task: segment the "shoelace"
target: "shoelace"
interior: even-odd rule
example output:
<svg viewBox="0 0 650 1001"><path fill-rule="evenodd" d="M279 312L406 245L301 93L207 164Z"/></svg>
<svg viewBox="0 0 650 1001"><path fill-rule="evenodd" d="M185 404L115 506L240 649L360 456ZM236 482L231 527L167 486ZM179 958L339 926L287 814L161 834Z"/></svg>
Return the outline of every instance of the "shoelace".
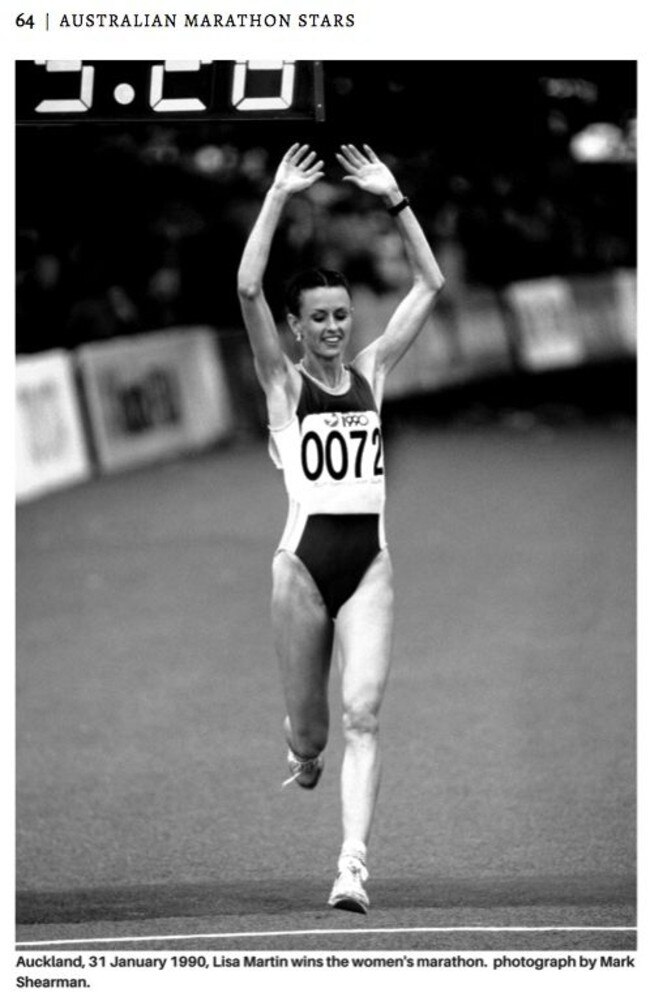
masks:
<svg viewBox="0 0 650 1001"><path fill-rule="evenodd" d="M345 855L339 857L338 867L339 875L348 872L354 875L359 875L362 881L368 880L368 873L364 861L356 855Z"/></svg>
<svg viewBox="0 0 650 1001"><path fill-rule="evenodd" d="M282 783L283 788L296 780L302 774L313 771L318 765L319 761L319 756L307 759L301 759L293 752L291 752L291 764L296 766L295 772L294 770L291 776Z"/></svg>

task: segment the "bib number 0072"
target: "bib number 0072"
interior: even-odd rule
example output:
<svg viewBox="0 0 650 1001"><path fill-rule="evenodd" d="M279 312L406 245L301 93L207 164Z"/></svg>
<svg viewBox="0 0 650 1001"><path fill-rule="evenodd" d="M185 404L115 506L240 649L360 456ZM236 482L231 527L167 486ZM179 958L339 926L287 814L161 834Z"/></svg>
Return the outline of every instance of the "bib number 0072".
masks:
<svg viewBox="0 0 650 1001"><path fill-rule="evenodd" d="M384 472L382 460L382 440L379 428L375 427L370 434L367 430L351 430L345 437L340 431L332 430L323 438L314 431L308 431L302 439L301 454L302 469L306 478L312 482L317 480L326 472L332 480L340 481L346 478L349 472L356 479L361 479L363 474L363 460L368 440L370 436L370 448L375 450L372 454L372 471L374 476L381 476Z"/></svg>

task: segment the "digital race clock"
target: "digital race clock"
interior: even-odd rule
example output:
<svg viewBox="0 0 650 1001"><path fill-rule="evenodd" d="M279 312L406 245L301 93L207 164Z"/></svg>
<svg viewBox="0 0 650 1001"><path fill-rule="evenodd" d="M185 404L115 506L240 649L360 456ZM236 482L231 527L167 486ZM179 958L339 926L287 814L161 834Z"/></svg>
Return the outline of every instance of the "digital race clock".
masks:
<svg viewBox="0 0 650 1001"><path fill-rule="evenodd" d="M85 122L146 121L173 119L221 121L297 120L320 121L324 119L322 63L299 61L63 61L33 61L19 61L16 65L16 120L18 124L39 124Z"/></svg>

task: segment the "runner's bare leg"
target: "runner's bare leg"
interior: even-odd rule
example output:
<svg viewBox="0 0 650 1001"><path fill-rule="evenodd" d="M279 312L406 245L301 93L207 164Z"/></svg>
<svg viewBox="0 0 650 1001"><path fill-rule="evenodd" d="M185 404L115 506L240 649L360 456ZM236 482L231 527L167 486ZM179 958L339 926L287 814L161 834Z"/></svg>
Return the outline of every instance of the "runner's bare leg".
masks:
<svg viewBox="0 0 650 1001"><path fill-rule="evenodd" d="M343 724L345 743L341 780L343 842L367 844L379 789L380 775L379 729L378 716L388 676L392 642L393 608L392 569L388 552L384 550L377 556L355 593L342 607L337 618L337 647L342 680Z"/></svg>
<svg viewBox="0 0 650 1001"><path fill-rule="evenodd" d="M286 707L290 723L292 749L303 758L315 757L323 750L327 742L329 727L328 684L333 638L333 624L314 581L298 558L284 551L276 553L273 563L272 617L274 641L279 664Z"/></svg>

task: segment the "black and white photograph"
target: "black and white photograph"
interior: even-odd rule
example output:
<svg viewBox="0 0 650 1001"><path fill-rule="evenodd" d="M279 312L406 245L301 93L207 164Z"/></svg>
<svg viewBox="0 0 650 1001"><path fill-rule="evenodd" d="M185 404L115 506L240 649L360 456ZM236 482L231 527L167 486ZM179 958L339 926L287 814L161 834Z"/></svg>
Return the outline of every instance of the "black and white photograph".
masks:
<svg viewBox="0 0 650 1001"><path fill-rule="evenodd" d="M134 59L121 26L107 59L79 49L74 58L15 59L15 873L17 986L120 987L123 973L203 981L250 970L424 970L612 972L633 965L637 947L637 61L633 59L469 59L277 58L247 58L241 33L229 58L205 58L166 58L166 37L189 15L132 13L130 31L159 30L160 55ZM327 9L330 30L353 30L354 14ZM275 29L297 30L297 10L276 18Z"/></svg>

